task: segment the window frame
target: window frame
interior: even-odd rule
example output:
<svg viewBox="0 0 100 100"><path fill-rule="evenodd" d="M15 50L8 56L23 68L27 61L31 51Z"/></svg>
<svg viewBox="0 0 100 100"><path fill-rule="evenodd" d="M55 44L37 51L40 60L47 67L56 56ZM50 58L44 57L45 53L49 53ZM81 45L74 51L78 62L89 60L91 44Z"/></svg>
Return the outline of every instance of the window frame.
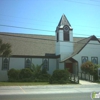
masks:
<svg viewBox="0 0 100 100"><path fill-rule="evenodd" d="M81 59L82 64L86 62L88 61L88 57L89 56L82 56ZM83 61L83 57L86 58L87 58L87 60L84 62Z"/></svg>
<svg viewBox="0 0 100 100"><path fill-rule="evenodd" d="M42 61L43 64L42 69L44 68L44 61L47 60L47 63L46 70L49 71L49 59L47 58L43 58Z"/></svg>
<svg viewBox="0 0 100 100"><path fill-rule="evenodd" d="M9 70L10 58L8 57L3 57L2 60L2 70ZM6 58L8 61L8 63L7 61L5 65L4 61ZM6 64L6 68L5 66Z"/></svg>
<svg viewBox="0 0 100 100"><path fill-rule="evenodd" d="M91 57L91 62L94 64L98 64L98 57L94 56ZM92 58L97 58L97 63L93 63L92 61Z"/></svg>
<svg viewBox="0 0 100 100"><path fill-rule="evenodd" d="M30 66L31 67L32 62L32 58L25 58L25 68L30 68L26 65L28 65L26 61L29 59L31 61Z"/></svg>
<svg viewBox="0 0 100 100"><path fill-rule="evenodd" d="M63 31L64 35L63 36L63 40L66 41L70 41L70 36L69 31L67 32Z"/></svg>

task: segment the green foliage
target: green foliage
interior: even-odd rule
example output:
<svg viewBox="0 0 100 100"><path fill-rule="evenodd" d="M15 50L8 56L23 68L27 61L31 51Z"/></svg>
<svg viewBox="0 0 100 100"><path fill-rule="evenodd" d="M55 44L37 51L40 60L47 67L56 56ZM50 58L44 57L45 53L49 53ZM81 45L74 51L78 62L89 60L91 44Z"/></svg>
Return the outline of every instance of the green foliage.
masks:
<svg viewBox="0 0 100 100"><path fill-rule="evenodd" d="M32 68L26 68L19 70L11 69L8 71L8 75L9 81L16 82L14 81L18 82L16 81L29 82L33 81L38 82L48 82L50 78L50 76L47 72L46 69L43 69L41 70L42 65L36 65L36 67L33 63L31 67Z"/></svg>
<svg viewBox="0 0 100 100"><path fill-rule="evenodd" d="M31 71L35 74L33 75L37 75L41 73L41 64L40 66L38 65L34 66L36 65L32 64L30 70L31 68Z"/></svg>
<svg viewBox="0 0 100 100"><path fill-rule="evenodd" d="M55 70L52 75L49 82L51 83L49 84L66 84L69 80L69 73L67 69L65 70Z"/></svg>
<svg viewBox="0 0 100 100"><path fill-rule="evenodd" d="M19 76L20 80L25 82L30 81L32 81L33 75L32 71L28 68L25 68L21 70Z"/></svg>
<svg viewBox="0 0 100 100"><path fill-rule="evenodd" d="M11 53L11 45L8 43L2 43L2 40L0 38L0 55L1 55L5 57L9 56Z"/></svg>
<svg viewBox="0 0 100 100"><path fill-rule="evenodd" d="M94 76L94 80L97 80L98 78L98 71L99 65L93 64L93 63L89 61L84 63L83 63L81 67L81 70L86 73L88 73Z"/></svg>
<svg viewBox="0 0 100 100"><path fill-rule="evenodd" d="M50 76L47 72L45 68L42 69L42 65L44 64L38 65L35 66L33 63L31 69L34 74L34 81L37 82L48 82L50 78Z"/></svg>
<svg viewBox="0 0 100 100"><path fill-rule="evenodd" d="M81 65L81 70L86 73L91 73L89 74L93 73L94 69L94 64L92 62L88 61L84 63Z"/></svg>
<svg viewBox="0 0 100 100"><path fill-rule="evenodd" d="M19 76L20 70L17 70L12 68L12 69L9 70L7 74L8 74L8 81L15 82L15 81L19 81Z"/></svg>

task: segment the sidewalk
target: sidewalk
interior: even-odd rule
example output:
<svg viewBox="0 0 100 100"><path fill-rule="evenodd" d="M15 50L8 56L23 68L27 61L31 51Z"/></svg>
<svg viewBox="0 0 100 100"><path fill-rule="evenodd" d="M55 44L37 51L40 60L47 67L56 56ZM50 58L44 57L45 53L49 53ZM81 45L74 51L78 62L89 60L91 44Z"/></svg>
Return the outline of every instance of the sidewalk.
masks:
<svg viewBox="0 0 100 100"><path fill-rule="evenodd" d="M79 80L79 83L82 85L98 85L98 83L91 82L84 80Z"/></svg>

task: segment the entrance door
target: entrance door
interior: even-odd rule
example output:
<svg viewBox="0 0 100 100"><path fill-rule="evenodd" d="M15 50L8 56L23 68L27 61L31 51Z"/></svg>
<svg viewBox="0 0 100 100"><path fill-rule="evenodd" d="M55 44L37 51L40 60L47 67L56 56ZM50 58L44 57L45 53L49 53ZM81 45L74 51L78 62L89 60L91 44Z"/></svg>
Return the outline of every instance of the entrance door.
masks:
<svg viewBox="0 0 100 100"><path fill-rule="evenodd" d="M65 68L67 68L70 73L73 73L73 63L65 63Z"/></svg>

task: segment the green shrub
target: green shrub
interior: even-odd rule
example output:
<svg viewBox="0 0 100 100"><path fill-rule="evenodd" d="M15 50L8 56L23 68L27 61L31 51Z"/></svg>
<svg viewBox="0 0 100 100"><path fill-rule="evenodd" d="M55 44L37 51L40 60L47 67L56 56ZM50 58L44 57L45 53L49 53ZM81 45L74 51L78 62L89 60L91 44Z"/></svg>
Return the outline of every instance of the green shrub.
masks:
<svg viewBox="0 0 100 100"><path fill-rule="evenodd" d="M48 82L50 78L50 75L48 74L46 69L41 67L43 66L43 64L39 65L35 65L33 64L32 63L31 70L34 74L34 81L37 82Z"/></svg>
<svg viewBox="0 0 100 100"><path fill-rule="evenodd" d="M69 73L67 69L65 70L55 70L52 75L49 82L51 84L66 84L69 80Z"/></svg>
<svg viewBox="0 0 100 100"><path fill-rule="evenodd" d="M15 81L19 81L19 76L20 70L17 70L12 68L12 69L9 70L7 74L8 76L8 81L15 82Z"/></svg>
<svg viewBox="0 0 100 100"><path fill-rule="evenodd" d="M84 63L83 63L81 67L81 70L86 73L88 73L94 76L94 79L95 81L98 80L98 70L99 66L95 64L91 63L93 62L88 61Z"/></svg>
<svg viewBox="0 0 100 100"><path fill-rule="evenodd" d="M83 72L92 74L93 72L94 64L92 62L88 61L86 62L81 65L81 69Z"/></svg>
<svg viewBox="0 0 100 100"><path fill-rule="evenodd" d="M26 82L29 81L33 81L33 77L34 75L30 69L28 68L23 69L21 70L19 75L20 81Z"/></svg>
<svg viewBox="0 0 100 100"><path fill-rule="evenodd" d="M38 76L36 76L34 81L37 82L49 82L50 76L50 74L46 73L48 74L44 74L42 73Z"/></svg>

